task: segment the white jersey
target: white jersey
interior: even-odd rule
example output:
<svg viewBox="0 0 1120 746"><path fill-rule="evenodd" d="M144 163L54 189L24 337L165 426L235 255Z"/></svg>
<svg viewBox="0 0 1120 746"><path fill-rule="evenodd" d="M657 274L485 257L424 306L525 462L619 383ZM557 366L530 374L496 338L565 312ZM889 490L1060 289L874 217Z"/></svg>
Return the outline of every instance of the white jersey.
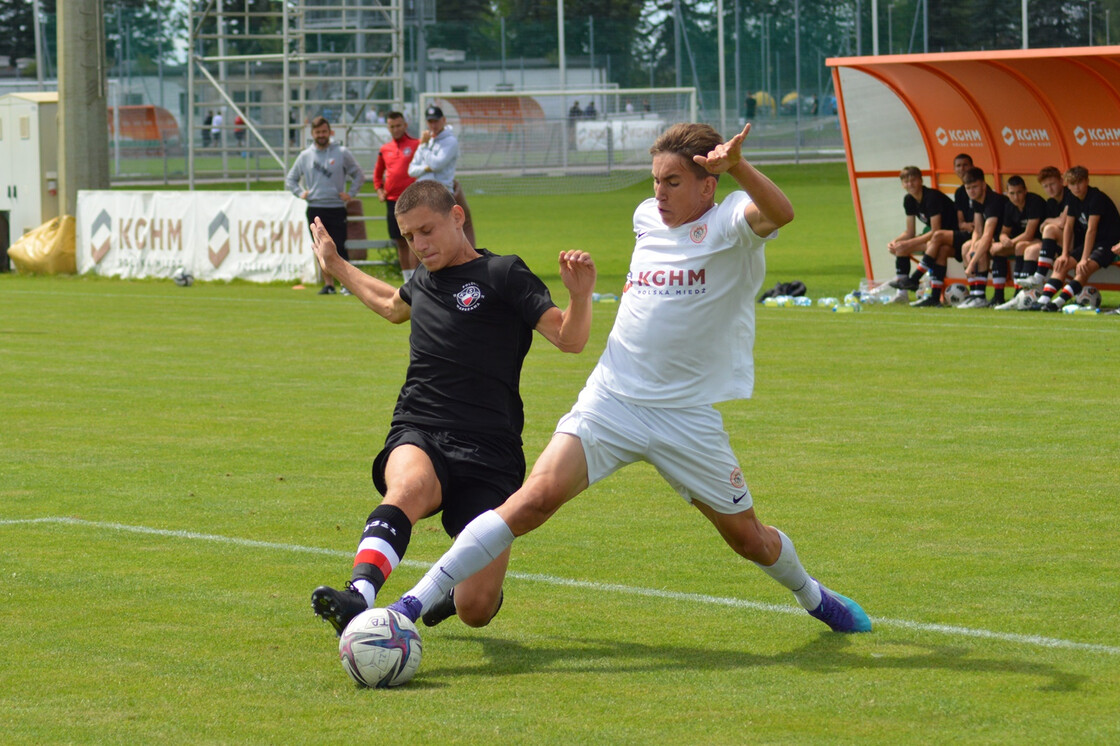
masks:
<svg viewBox="0 0 1120 746"><path fill-rule="evenodd" d="M764 244L778 233L762 238L754 234L743 213L751 197L738 190L694 221L671 229L664 225L653 198L642 202L633 213L636 242L618 314L605 350L587 382L625 400L649 407L689 407L751 396L754 379L755 300L765 275Z"/></svg>

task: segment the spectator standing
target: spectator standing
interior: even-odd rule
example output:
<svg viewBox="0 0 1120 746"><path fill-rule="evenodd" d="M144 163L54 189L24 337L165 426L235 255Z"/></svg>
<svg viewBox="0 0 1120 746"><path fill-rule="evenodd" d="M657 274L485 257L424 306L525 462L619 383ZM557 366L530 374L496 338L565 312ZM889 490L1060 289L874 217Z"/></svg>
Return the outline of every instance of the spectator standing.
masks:
<svg viewBox="0 0 1120 746"><path fill-rule="evenodd" d="M444 185L454 196L456 203L463 209L465 216L464 232L472 246L477 246L470 209L460 184L455 178L459 153L458 140L440 107L433 105L426 109L425 114L428 128L421 134L419 146L408 169L408 174L418 181L434 180Z"/></svg>
<svg viewBox="0 0 1120 746"><path fill-rule="evenodd" d="M408 172L410 164L421 141L408 135L407 122L402 112L392 111L385 117L392 140L381 146L373 173L373 183L380 201L386 204L388 235L395 242L404 284L411 280L419 260L410 250L407 240L402 236L395 214L396 202L403 191L416 180Z"/></svg>
<svg viewBox="0 0 1120 746"><path fill-rule="evenodd" d="M212 110L208 110L203 122L202 137L202 147L206 148L210 146L211 142L211 128L214 114Z"/></svg>
<svg viewBox="0 0 1120 746"><path fill-rule="evenodd" d="M235 117L234 124L234 130L235 140L242 157L247 157L247 152L244 148L246 136L245 120L240 113Z"/></svg>
<svg viewBox="0 0 1120 746"><path fill-rule="evenodd" d="M346 203L356 197L366 178L350 150L331 139L333 132L328 120L320 115L311 122L312 144L300 153L286 177L286 189L307 203L307 217L309 228L319 218L343 259L349 259L345 246L347 234L347 216ZM319 294L335 294L334 277L323 269L323 286ZM349 192L345 188L348 180L350 184ZM350 294L344 289L343 294Z"/></svg>
<svg viewBox="0 0 1120 746"><path fill-rule="evenodd" d="M220 110L213 116L211 123L211 141L214 146L219 147L222 145L222 133L223 117Z"/></svg>
<svg viewBox="0 0 1120 746"><path fill-rule="evenodd" d="M569 145L574 148L576 145L576 122L584 115L577 99L573 102L568 112L568 125Z"/></svg>

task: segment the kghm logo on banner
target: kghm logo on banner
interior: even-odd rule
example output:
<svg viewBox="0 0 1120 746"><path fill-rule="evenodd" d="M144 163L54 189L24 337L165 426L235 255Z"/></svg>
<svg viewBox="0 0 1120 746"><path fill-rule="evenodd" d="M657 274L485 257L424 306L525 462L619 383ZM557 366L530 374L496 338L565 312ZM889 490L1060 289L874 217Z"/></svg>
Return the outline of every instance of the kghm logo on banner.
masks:
<svg viewBox="0 0 1120 746"><path fill-rule="evenodd" d="M1048 131L1043 128L1013 128L1009 126L1005 126L1001 132L1001 136L1006 145L1011 146L1017 144L1022 147L1033 147L1048 146L1051 144Z"/></svg>
<svg viewBox="0 0 1120 746"><path fill-rule="evenodd" d="M1087 128L1079 125L1073 131L1074 139L1079 146L1084 146L1087 142L1092 146L1108 147L1113 146L1120 146L1120 127L1091 127Z"/></svg>
<svg viewBox="0 0 1120 746"><path fill-rule="evenodd" d="M983 138L981 132L976 129L953 128L947 129L943 127L938 127L935 131L935 137L938 143L942 146L979 146L983 145Z"/></svg>
<svg viewBox="0 0 1120 746"><path fill-rule="evenodd" d="M213 267L218 268L229 254L230 248L230 226L229 219L225 212L218 212L210 223L208 229L208 251L209 259Z"/></svg>
<svg viewBox="0 0 1120 746"><path fill-rule="evenodd" d="M93 222L91 233L90 254L94 263L99 263L108 252L111 246L112 232L112 220L107 210L102 209Z"/></svg>

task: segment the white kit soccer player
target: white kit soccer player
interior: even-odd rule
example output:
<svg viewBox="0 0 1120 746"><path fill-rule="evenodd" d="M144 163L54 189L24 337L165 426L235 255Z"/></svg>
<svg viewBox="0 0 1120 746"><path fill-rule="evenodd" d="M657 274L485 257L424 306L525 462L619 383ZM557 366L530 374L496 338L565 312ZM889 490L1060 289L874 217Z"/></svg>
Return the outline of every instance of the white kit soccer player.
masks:
<svg viewBox="0 0 1120 746"><path fill-rule="evenodd" d="M751 496L715 403L752 395L755 300L765 275L764 247L793 216L793 207L778 187L741 157L740 147L751 126L726 142L708 125L684 124L669 128L652 147L655 198L643 201L633 214L636 240L625 292L605 350L571 411L558 422L555 434L523 486L498 508L479 515L463 529L453 546L414 588L389 608L414 618L509 547L515 538L537 528L568 500L629 463L646 460L688 502L710 521L731 548L788 589L807 612L839 632L870 632L872 622L858 604L816 582L804 569L788 536L758 521ZM719 174L727 173L740 187L717 205L714 198Z"/></svg>

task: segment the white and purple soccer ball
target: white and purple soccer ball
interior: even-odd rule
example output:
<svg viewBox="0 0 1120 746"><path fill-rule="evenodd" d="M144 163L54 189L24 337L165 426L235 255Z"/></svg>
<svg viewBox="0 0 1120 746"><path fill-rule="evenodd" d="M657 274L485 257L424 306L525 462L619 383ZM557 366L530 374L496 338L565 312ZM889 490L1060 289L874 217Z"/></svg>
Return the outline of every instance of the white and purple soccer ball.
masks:
<svg viewBox="0 0 1120 746"><path fill-rule="evenodd" d="M344 669L358 684L373 688L386 688L405 684L414 676L420 664L422 652L422 646L419 634L413 622L398 612L383 608L369 609L354 617L342 633L339 643L340 658Z"/></svg>

